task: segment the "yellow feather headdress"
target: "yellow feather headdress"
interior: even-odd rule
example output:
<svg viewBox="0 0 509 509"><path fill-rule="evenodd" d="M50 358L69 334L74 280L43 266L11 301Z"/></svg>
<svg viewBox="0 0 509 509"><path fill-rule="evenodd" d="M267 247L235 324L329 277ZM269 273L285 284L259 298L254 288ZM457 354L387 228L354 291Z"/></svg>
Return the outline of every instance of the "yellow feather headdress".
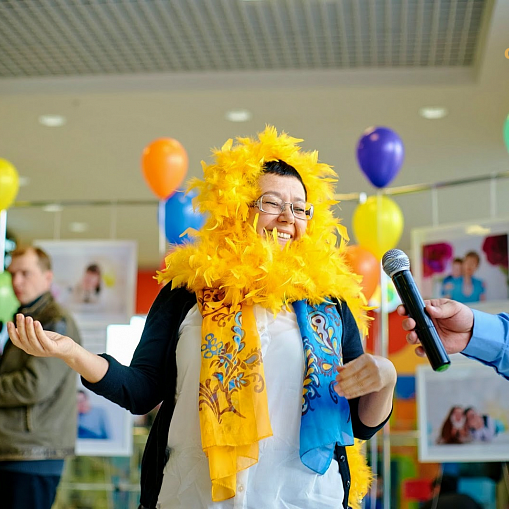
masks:
<svg viewBox="0 0 509 509"><path fill-rule="evenodd" d="M307 299L313 305L334 297L346 301L359 325L365 327L366 301L361 292L360 277L352 273L345 258L345 249L348 236L345 228L333 215L335 173L331 167L318 161L318 152L304 152L299 145L302 140L290 137L285 133L278 134L274 127L268 126L256 138L237 138L235 144L230 138L221 149L213 150L214 164L202 163L204 178L190 180L189 189L198 189L198 195L192 203L201 212L209 216L201 231L186 232L192 237L192 241L172 248L165 260L166 268L158 273L159 282L171 282L172 287L184 286L193 291L209 288L222 288L225 293L225 304L259 304L276 312L293 301ZM260 196L258 179L263 174L263 163L281 159L298 170L307 189L307 198L314 206L314 216L309 222L304 237L282 248L273 238L262 238L247 221L250 204Z"/></svg>

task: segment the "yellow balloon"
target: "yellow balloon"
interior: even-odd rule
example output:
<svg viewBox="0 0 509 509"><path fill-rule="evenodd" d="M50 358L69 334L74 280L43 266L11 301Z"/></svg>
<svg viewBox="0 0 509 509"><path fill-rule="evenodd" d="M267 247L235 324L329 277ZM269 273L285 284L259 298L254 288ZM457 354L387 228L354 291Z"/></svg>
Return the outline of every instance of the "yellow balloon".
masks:
<svg viewBox="0 0 509 509"><path fill-rule="evenodd" d="M7 209L13 202L18 192L19 184L18 174L14 166L7 160L0 158L0 210Z"/></svg>
<svg viewBox="0 0 509 509"><path fill-rule="evenodd" d="M401 237L403 230L404 222L401 210L397 204L391 199L383 195L369 197L366 202L357 206L353 215L353 230L356 238L359 245L370 251L380 260L386 251L395 248Z"/></svg>

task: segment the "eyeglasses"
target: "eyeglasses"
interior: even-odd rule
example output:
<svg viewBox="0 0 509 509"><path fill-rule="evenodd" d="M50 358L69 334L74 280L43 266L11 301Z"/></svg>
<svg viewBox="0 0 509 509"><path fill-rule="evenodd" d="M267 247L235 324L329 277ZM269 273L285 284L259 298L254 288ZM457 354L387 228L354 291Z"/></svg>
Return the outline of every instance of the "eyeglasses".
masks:
<svg viewBox="0 0 509 509"><path fill-rule="evenodd" d="M255 206L261 211L267 214L275 215L279 215L284 213L286 205L289 205L292 213L295 218L303 220L310 220L313 216L314 208L312 204L300 201L294 203L290 202L284 202L281 198L267 194L268 195L263 195L252 204Z"/></svg>

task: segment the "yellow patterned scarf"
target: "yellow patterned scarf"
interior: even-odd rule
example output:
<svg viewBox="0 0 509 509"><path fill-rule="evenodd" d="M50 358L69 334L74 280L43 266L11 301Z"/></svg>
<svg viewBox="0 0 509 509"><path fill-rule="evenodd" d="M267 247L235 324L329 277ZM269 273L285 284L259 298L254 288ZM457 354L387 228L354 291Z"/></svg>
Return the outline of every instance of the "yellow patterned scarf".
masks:
<svg viewBox="0 0 509 509"><path fill-rule="evenodd" d="M174 246L166 258L166 268L157 274L159 282L171 282L173 288L183 286L200 296L207 288L220 291L225 295L217 309L219 314L235 311L240 303L243 307L258 304L276 313L294 301L306 299L311 305L319 304L329 297L334 297L347 303L360 328L366 333L366 301L361 292L360 277L352 272L345 258L345 249L348 236L345 228L333 215L335 173L330 166L318 161L318 152L305 152L299 147L300 140L278 132L272 127L268 127L256 138L238 138L235 145L231 139L220 149L214 150L214 163L209 165L202 163L204 175L202 180L195 179L190 182L189 189L198 189L198 195L193 201L196 208L209 217L201 231L187 231L192 240L179 246ZM247 221L250 204L259 197L258 180L262 173L263 163L280 159L296 168L302 178L308 192L307 200L314 204L314 214L303 237L282 249L276 239L262 238ZM369 479L366 469L352 467L351 506L366 493ZM354 447L347 447L349 454L361 459L354 464L365 463L362 455L357 455ZM219 491L231 489L218 482L215 488ZM269 431L265 424L257 432L262 436ZM250 456L241 452L242 462L249 462ZM200 392L200 404L205 406L205 402ZM208 378L203 378L204 392ZM209 442L202 437L205 448Z"/></svg>
<svg viewBox="0 0 509 509"><path fill-rule="evenodd" d="M237 472L246 469L258 461L258 441L272 435L269 417L260 341L253 312L251 306L228 306L223 304L224 293L220 291L206 290L197 295L198 304L203 317L201 354L202 358L199 396L200 424L202 435L202 447L209 460L209 468L212 484L212 501L220 501L233 497L235 493Z"/></svg>

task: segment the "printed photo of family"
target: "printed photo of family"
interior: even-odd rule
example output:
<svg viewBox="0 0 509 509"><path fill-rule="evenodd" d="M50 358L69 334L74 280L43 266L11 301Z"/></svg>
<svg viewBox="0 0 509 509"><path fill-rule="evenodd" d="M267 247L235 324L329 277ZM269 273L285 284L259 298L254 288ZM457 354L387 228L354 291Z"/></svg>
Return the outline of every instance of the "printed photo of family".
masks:
<svg viewBox="0 0 509 509"><path fill-rule="evenodd" d="M495 436L502 432L506 431L506 427L500 419L495 419L487 414L483 414L479 412L473 407L452 406L443 424L440 436L438 438L437 443L442 444L464 444L477 441L484 442L491 442Z"/></svg>
<svg viewBox="0 0 509 509"><path fill-rule="evenodd" d="M500 222L492 224L488 223L479 225L446 225L431 229L417 229L412 232L412 248L415 256L412 262L412 271L423 298L449 298L487 311L488 306L506 304L509 298L508 225Z"/></svg>
<svg viewBox="0 0 509 509"><path fill-rule="evenodd" d="M509 458L509 400L507 396L507 381L490 368L467 358L457 358L446 372L438 373L425 364L417 368L416 391L419 427L419 461L430 462L455 461L461 462L500 461Z"/></svg>
<svg viewBox="0 0 509 509"><path fill-rule="evenodd" d="M463 258L454 258L451 263L451 273L442 280L441 287L440 296L458 301L464 303L486 301L486 294L485 281L475 276L480 264L480 255L475 251L468 251Z"/></svg>

